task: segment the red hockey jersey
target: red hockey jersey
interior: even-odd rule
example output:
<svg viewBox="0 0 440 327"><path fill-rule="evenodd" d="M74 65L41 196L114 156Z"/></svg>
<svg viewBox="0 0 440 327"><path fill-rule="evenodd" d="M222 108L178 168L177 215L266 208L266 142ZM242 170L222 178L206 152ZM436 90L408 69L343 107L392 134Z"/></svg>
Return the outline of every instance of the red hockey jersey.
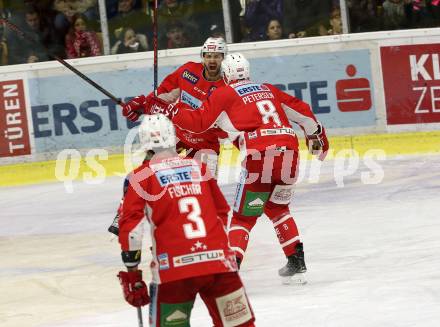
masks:
<svg viewBox="0 0 440 327"><path fill-rule="evenodd" d="M218 89L207 99L197 111L193 111L185 104L176 104L179 109L178 113L173 117L173 123L179 127L195 133L200 133L210 128L215 124L229 134L231 140L239 136L239 147L250 152L254 150L261 151L272 148L298 150L298 139L292 128L291 122L297 123L307 134L313 134L318 128L318 123L308 104L282 91L270 84L260 84L249 81L245 81L226 86Z"/></svg>
<svg viewBox="0 0 440 327"><path fill-rule="evenodd" d="M202 63L188 62L166 77L158 88L158 95L165 96L164 100L173 101L179 100L179 101L186 104L194 110L198 109L201 105L210 95L216 89L225 85L224 81L221 79L217 81L209 81L204 78L203 73L204 68ZM198 150L203 149L211 149L219 153L219 144L218 137L226 139L227 135L217 128L208 132L200 134L194 134L178 128L176 130L177 137L190 148L194 148Z"/></svg>
<svg viewBox="0 0 440 327"><path fill-rule="evenodd" d="M193 159L183 159L177 156L159 159L154 158L136 169L129 177L130 183L127 190L123 204L121 217L119 221L119 241L123 251L135 251L141 249L143 224L145 215L151 225L152 247L152 254L153 258L151 264L153 279L156 283L168 282L203 275L235 271L236 267L234 252L230 249L225 229L229 207L215 180L211 178L205 164L201 164Z"/></svg>

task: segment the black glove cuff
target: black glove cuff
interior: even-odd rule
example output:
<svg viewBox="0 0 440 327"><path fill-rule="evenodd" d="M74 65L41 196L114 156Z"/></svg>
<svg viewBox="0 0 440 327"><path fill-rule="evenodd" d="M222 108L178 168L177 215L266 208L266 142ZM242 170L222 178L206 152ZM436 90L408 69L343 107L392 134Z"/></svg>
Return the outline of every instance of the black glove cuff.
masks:
<svg viewBox="0 0 440 327"><path fill-rule="evenodd" d="M141 250L138 250L134 251L122 251L121 254L122 260L126 267L130 268L135 267L140 263L141 259Z"/></svg>

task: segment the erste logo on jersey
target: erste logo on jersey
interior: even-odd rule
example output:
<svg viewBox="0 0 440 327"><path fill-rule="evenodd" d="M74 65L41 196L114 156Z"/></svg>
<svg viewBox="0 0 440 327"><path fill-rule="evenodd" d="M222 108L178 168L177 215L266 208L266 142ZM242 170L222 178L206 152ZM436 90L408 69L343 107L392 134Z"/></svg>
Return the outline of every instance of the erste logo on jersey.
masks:
<svg viewBox="0 0 440 327"><path fill-rule="evenodd" d="M184 70L184 72L182 74L182 78L183 78L193 84L196 84L198 82L199 78L200 77L198 77L189 71L188 70Z"/></svg>
<svg viewBox="0 0 440 327"><path fill-rule="evenodd" d="M187 92L183 90L181 91L181 95L180 97L182 102L189 105L190 106L194 109L198 109L202 104L202 101L198 99L192 95Z"/></svg>
<svg viewBox="0 0 440 327"><path fill-rule="evenodd" d="M248 84L240 85L234 88L237 93L241 96L244 96L252 93L266 91L270 91L268 87L266 85L250 83Z"/></svg>
<svg viewBox="0 0 440 327"><path fill-rule="evenodd" d="M199 166L186 166L182 167L157 171L155 174L159 182L162 187L172 184L190 182L201 182L201 174Z"/></svg>

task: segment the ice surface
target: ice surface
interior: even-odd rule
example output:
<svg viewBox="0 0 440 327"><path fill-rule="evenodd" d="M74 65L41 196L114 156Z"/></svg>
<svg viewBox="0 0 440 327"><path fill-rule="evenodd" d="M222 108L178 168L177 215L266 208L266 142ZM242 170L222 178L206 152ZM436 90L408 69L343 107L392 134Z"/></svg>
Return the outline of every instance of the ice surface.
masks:
<svg viewBox="0 0 440 327"><path fill-rule="evenodd" d="M305 247L308 285L300 286L282 285L276 271L285 263L272 226L265 217L261 218L253 231L241 274L257 319L256 326L375 326L440 326L440 156L419 156L413 157L390 158L381 162L375 173L384 172L384 180L377 184L364 184L361 174L371 172L362 159L356 172L342 180L344 166L334 160L326 161L321 168L318 184L309 163L305 163L292 207ZM109 242L110 236L106 229L112 220L120 197L122 180L118 178L109 178L103 184L91 185L79 181L73 184L74 193L67 193L61 183L0 189L1 208L0 213L0 325L4 327L25 327L137 326L136 310L125 303L116 277L117 272L122 269L117 241ZM199 298L192 313L191 326L202 327L210 326L210 319ZM230 200L234 190L234 185L223 185L223 189ZM142 267L149 277L147 259L145 255ZM144 323L148 321L145 308Z"/></svg>

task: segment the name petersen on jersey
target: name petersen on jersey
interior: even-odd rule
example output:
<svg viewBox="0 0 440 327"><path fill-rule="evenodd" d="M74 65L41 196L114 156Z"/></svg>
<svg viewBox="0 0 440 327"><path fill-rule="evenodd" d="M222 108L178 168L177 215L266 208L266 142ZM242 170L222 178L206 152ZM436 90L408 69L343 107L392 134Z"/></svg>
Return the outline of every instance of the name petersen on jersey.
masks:
<svg viewBox="0 0 440 327"><path fill-rule="evenodd" d="M248 83L250 84L243 84L233 88L242 99L245 104L254 102L265 99L273 99L274 97L270 90L266 85L260 84Z"/></svg>

